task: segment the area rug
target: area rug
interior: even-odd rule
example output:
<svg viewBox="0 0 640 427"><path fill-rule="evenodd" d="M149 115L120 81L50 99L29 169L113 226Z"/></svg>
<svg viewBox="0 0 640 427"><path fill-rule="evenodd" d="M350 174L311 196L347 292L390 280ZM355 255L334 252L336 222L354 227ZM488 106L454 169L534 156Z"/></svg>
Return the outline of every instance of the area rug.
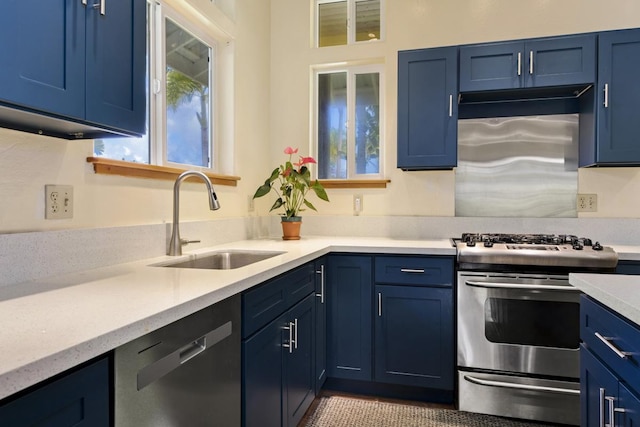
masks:
<svg viewBox="0 0 640 427"><path fill-rule="evenodd" d="M300 427L357 427L361 426L374 427L496 427L541 427L542 424L522 422L504 418L445 409L430 408L406 404L392 403L338 396L321 397L315 410Z"/></svg>

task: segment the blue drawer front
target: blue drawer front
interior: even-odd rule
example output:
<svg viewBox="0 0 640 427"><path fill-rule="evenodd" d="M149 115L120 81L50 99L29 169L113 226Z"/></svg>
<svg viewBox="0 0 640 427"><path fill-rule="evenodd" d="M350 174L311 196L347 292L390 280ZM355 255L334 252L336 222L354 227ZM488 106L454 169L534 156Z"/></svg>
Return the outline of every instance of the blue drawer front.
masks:
<svg viewBox="0 0 640 427"><path fill-rule="evenodd" d="M242 328L243 332L242 337L246 338L286 311L315 289L315 276L313 263L308 263L290 272L284 274L261 285L256 288L245 293L242 297L242 307L243 311Z"/></svg>
<svg viewBox="0 0 640 427"><path fill-rule="evenodd" d="M636 391L640 393L640 344L640 328L628 320L618 315L586 296L581 295L581 338L587 348L596 355L614 371L616 375L628 381L628 385ZM622 352L629 353L624 358L619 355L595 334L597 333Z"/></svg>
<svg viewBox="0 0 640 427"><path fill-rule="evenodd" d="M439 286L452 287L454 279L454 257L418 256L384 256L375 258L375 283L402 284L410 285Z"/></svg>

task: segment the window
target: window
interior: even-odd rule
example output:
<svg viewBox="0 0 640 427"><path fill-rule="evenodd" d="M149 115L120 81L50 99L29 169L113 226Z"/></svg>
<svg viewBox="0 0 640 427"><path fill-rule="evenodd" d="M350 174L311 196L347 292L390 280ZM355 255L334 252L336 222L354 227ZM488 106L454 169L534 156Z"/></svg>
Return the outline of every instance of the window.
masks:
<svg viewBox="0 0 640 427"><path fill-rule="evenodd" d="M320 47L350 44L357 42L382 40L381 9L381 0L316 0L316 22L317 46Z"/></svg>
<svg viewBox="0 0 640 427"><path fill-rule="evenodd" d="M119 138L99 139L94 142L94 155L120 160L141 163L172 166L181 168L194 167L215 172L221 168L218 159L221 149L218 144L221 134L228 131L224 123L233 123L233 118L228 113L222 118L216 115L220 103L225 102L225 111L234 111L227 103L232 103L229 97L218 98L216 88L220 79L225 79L225 84L232 84L232 72L226 63L221 66L216 60L220 50L224 51L223 57L228 61L233 59L228 54L233 45L206 30L199 20L184 16L167 5L148 1L147 92L148 96L147 119L147 135L141 138ZM230 138L225 138L228 144L232 144Z"/></svg>
<svg viewBox="0 0 640 427"><path fill-rule="evenodd" d="M318 179L329 179L380 178L382 174L382 128L381 117L384 117L381 97L382 65L362 67L355 67L339 70L327 70L317 71L315 76L316 86L315 120L316 134L316 151L318 162Z"/></svg>

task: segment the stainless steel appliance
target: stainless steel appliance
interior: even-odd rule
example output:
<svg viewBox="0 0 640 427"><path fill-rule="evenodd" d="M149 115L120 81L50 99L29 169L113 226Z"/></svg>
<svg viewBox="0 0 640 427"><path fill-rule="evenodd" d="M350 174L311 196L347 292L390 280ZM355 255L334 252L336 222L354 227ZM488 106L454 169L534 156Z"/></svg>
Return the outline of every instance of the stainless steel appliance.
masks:
<svg viewBox="0 0 640 427"><path fill-rule="evenodd" d="M114 369L115 373L115 427L123 427L227 426L234 427L241 424L241 389L240 296L236 295L115 349Z"/></svg>
<svg viewBox="0 0 640 427"><path fill-rule="evenodd" d="M568 271L610 271L617 266L617 254L611 249L589 239L566 235L540 235L470 234L454 239L458 254L457 294L458 308L458 403L461 410L550 422L579 425L579 291L568 283Z"/></svg>

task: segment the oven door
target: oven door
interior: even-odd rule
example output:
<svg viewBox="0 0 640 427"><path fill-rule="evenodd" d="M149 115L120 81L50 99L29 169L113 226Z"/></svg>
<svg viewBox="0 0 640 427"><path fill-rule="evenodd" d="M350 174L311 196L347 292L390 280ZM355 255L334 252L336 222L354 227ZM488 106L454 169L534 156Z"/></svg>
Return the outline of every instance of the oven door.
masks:
<svg viewBox="0 0 640 427"><path fill-rule="evenodd" d="M529 275L489 273L458 272L458 365L461 367L570 378L579 378L579 290L569 285L567 276Z"/></svg>

